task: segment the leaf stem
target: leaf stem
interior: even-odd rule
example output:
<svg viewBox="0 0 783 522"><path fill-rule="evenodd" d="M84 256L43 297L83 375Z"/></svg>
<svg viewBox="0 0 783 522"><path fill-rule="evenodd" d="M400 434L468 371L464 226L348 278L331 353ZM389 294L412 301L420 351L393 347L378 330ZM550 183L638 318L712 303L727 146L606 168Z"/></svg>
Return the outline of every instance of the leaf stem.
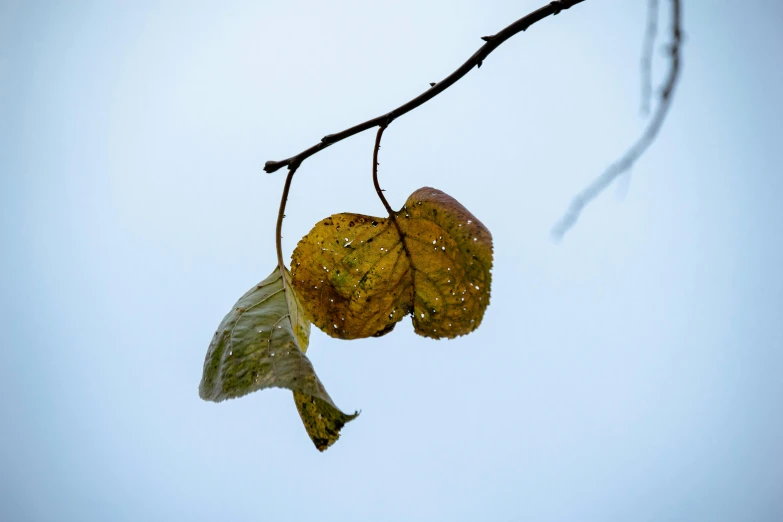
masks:
<svg viewBox="0 0 783 522"><path fill-rule="evenodd" d="M378 157L381 139L384 131L386 129L386 125L381 125L377 131L375 144L373 154L373 162L372 169L374 186L378 196L386 209L391 219L394 220L394 213L384 195L382 190L379 185L378 178Z"/></svg>
<svg viewBox="0 0 783 522"><path fill-rule="evenodd" d="M283 275L285 271L285 265L282 253L282 224L285 216L284 214L287 201L293 176L301 163L297 162L290 165L288 174L286 178L280 203L276 227L276 247L278 266ZM283 277L285 289L285 277Z"/></svg>
<svg viewBox="0 0 783 522"><path fill-rule="evenodd" d="M374 187L389 216L389 219L396 229L400 238L402 247L408 259L411 259L411 254L407 242L407 235L403 232L402 228L396 218L396 214L390 206L378 182L378 158L381 139L385 129L389 123L380 125L376 135L376 139L373 154L373 165L372 167ZM412 274L412 288L415 295L416 282L415 271Z"/></svg>
<svg viewBox="0 0 783 522"><path fill-rule="evenodd" d="M300 163L309 157L339 141L374 127L389 124L394 120L416 108L438 95L459 80L475 67L480 67L487 56L508 39L520 32L524 31L537 22L547 17L559 13L585 0L555 0L512 23L494 35L481 37L486 43L482 46L464 63L447 77L431 86L424 92L411 100L387 113L339 132L323 137L319 143L303 151L296 155L280 161L267 161L263 169L268 173L272 173L283 167Z"/></svg>

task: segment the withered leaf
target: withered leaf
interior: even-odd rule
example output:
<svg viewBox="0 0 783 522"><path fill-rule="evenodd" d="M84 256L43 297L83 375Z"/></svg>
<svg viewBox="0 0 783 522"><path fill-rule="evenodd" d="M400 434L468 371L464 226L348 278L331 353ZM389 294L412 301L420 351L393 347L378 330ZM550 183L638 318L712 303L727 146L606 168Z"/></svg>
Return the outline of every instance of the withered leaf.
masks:
<svg viewBox="0 0 783 522"><path fill-rule="evenodd" d="M309 319L330 336L346 340L387 334L405 315L412 314L415 333L432 338L451 338L471 332L479 325L489 301L492 259L492 237L487 228L456 200L436 189L425 187L414 192L394 218L381 218L349 213L336 214L319 222L299 243L292 256L292 281Z"/></svg>
<svg viewBox="0 0 783 522"><path fill-rule="evenodd" d="M206 355L199 393L202 399L215 402L238 397L269 387L282 387L293 391L296 404L309 435L318 449L322 451L338 439L341 427L357 416L344 414L334 404L316 374L309 360L305 355L309 340L310 326L292 286L288 270L283 274L277 266L270 276L242 296L218 327ZM303 410L301 404L310 404Z"/></svg>

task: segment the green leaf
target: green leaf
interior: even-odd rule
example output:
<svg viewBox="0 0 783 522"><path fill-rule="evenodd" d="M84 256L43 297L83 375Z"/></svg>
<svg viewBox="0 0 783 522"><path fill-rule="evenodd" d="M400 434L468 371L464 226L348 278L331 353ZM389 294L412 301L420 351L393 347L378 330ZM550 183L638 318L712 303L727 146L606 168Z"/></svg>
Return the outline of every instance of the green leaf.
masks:
<svg viewBox="0 0 783 522"><path fill-rule="evenodd" d="M333 215L318 223L299 243L292 256L292 280L309 319L330 336L346 340L387 334L405 315L412 315L415 333L432 338L451 338L469 333L479 326L489 302L492 260L492 237L488 229L459 202L437 189L425 187L413 193L393 219L346 213Z"/></svg>
<svg viewBox="0 0 783 522"><path fill-rule="evenodd" d="M204 364L203 376L199 388L200 398L216 402L241 396L265 388L280 387L292 390L300 415L311 438L321 452L339 438L339 432L343 425L358 415L346 415L335 406L316 374L309 360L305 355L309 339L310 323L306 320L298 299L291 285L290 274L285 270L285 281L279 268L275 268L272 274L241 297L219 326L208 349Z"/></svg>

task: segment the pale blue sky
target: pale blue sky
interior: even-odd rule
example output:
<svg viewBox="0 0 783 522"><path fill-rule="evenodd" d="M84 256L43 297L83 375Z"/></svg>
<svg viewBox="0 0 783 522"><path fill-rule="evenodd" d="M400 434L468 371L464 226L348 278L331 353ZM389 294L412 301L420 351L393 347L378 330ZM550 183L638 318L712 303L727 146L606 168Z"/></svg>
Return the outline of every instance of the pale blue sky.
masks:
<svg viewBox="0 0 783 522"><path fill-rule="evenodd" d="M639 58L647 8L644 0L588 0L510 40L460 83L387 129L381 154L381 183L393 208L420 186L435 186L459 200L491 229L495 247L492 302L478 331L454 341L433 341L415 336L408 320L381 339L344 342L314 331L308 354L338 406L363 412L324 455L312 448L287 391L271 390L216 405L197 398L205 351L216 327L235 300L275 265L274 222L284 174L263 174L263 162L289 156L332 133L396 107L451 72L492 33L543 3L528 1L252 2L0 1L0 174L3 250L0 463L0 519L11 521L335 520L564 521L774 521L783 519L783 223L780 148L783 138L782 7L774 0L743 2L684 0L684 74L669 118L658 141L624 181L601 196L560 245L548 233L576 193L626 148L644 126L639 114ZM285 256L318 219L343 210L383 215L370 178L372 131L335 145L307 161L295 177L284 229Z"/></svg>

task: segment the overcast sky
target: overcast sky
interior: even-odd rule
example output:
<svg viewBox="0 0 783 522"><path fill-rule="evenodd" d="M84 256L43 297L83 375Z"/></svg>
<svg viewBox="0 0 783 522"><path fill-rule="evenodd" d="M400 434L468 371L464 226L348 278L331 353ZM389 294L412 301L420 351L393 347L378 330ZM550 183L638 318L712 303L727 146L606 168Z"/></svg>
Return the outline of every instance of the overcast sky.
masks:
<svg viewBox="0 0 783 522"><path fill-rule="evenodd" d="M783 124L782 6L773 0L746 2L684 0L683 76L669 117L658 140L632 171L597 199L560 244L549 236L573 196L623 152L641 130L639 60L647 14L644 0L589 0L516 36L454 87L388 127L381 152L380 179L393 208L420 186L437 187L460 201L493 232L495 257L491 304L478 331L459 339L436 341L416 336L408 319L379 340L337 341L314 329L308 354L338 407L363 411L328 452L318 453L304 431L288 391L274 389L219 404L200 401L197 390L207 346L222 317L248 288L265 278L275 265L274 222L285 173L264 174L264 161L289 157L329 134L386 112L423 91L458 67L490 35L544 1L407 1L7 1L0 1L0 184L3 350L0 365L0 519L11 521L395 521L778 521L783 519L783 227L781 159ZM318 220L336 212L385 213L371 186L372 131L348 139L305 161L294 180L283 233L285 257ZM656 54L655 80L663 77L669 1L661 0L661 33Z"/></svg>

